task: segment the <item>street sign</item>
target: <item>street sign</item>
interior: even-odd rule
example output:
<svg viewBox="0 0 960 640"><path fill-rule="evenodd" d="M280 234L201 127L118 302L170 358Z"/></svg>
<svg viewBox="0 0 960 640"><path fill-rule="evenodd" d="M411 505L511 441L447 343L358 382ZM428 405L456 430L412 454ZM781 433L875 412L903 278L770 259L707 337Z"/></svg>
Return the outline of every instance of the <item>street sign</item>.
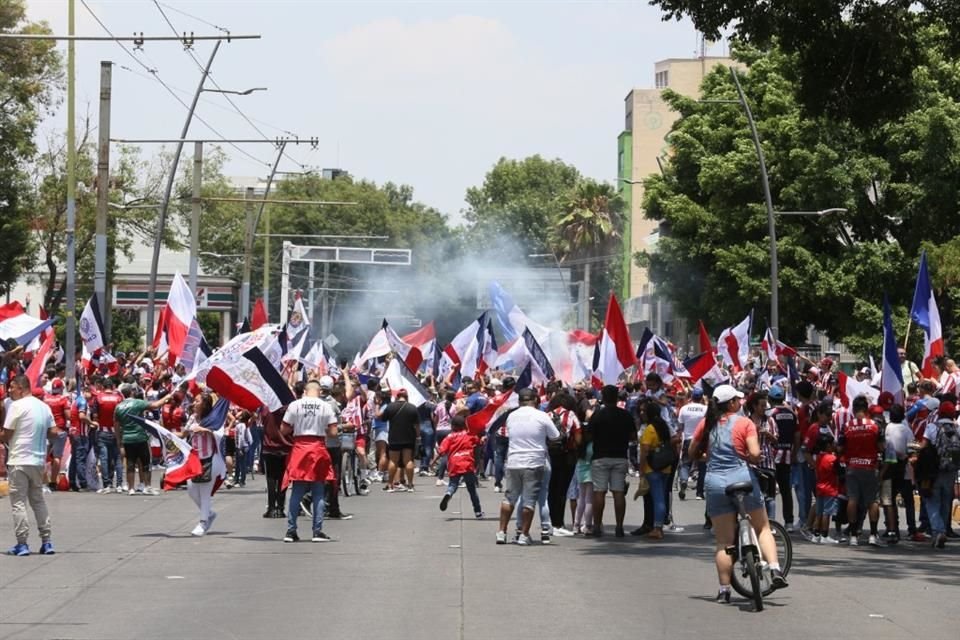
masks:
<svg viewBox="0 0 960 640"><path fill-rule="evenodd" d="M334 349L340 341L335 334L331 333L322 341L331 349Z"/></svg>

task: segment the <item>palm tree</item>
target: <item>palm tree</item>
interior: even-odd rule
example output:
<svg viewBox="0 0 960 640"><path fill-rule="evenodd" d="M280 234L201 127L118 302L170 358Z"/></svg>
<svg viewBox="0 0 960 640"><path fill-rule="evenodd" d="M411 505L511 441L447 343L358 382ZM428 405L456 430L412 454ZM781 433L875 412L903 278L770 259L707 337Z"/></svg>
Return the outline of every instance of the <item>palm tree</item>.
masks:
<svg viewBox="0 0 960 640"><path fill-rule="evenodd" d="M551 243L560 260L572 259L583 260L582 273L585 294L583 303L588 324L590 323L589 301L590 295L591 260L618 246L624 225L624 214L625 204L614 186L584 178L577 184L556 223Z"/></svg>

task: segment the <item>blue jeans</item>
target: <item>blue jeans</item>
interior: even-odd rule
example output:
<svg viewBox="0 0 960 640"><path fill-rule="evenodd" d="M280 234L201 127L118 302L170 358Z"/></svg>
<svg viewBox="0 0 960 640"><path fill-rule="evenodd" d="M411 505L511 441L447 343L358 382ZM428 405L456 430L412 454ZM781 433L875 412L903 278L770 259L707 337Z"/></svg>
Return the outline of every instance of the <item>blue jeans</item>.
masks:
<svg viewBox="0 0 960 640"><path fill-rule="evenodd" d="M477 491L477 480L476 476L473 472L469 472L462 475L454 476L450 477L447 489L446 494L451 496L455 494L462 480L466 486L475 514L481 513L482 509Z"/></svg>
<svg viewBox="0 0 960 640"><path fill-rule="evenodd" d="M549 458L547 458L541 483L541 488L538 496L537 503L539 509L541 525L541 531L552 532L552 526L549 507L547 502L548 496L548 489L552 472L549 462ZM516 504L516 515L516 525L518 530L522 530L522 522L523 504Z"/></svg>
<svg viewBox="0 0 960 640"><path fill-rule="evenodd" d="M509 444L509 439L502 436L495 436L494 453L494 474L495 486L502 487L505 473L505 465Z"/></svg>
<svg viewBox="0 0 960 640"><path fill-rule="evenodd" d="M317 532L321 530L324 516L326 483L321 481L316 482L300 481L292 481L290 488L290 496L287 514L288 520L288 531L297 531L297 519L299 514L301 501L308 491L311 493L313 518L312 531Z"/></svg>
<svg viewBox="0 0 960 640"><path fill-rule="evenodd" d="M447 456L445 455L440 457L438 463L436 476L439 481L445 476L447 465ZM436 446L439 447L442 442L452 431L442 431L437 433L436 434Z"/></svg>
<svg viewBox="0 0 960 640"><path fill-rule="evenodd" d="M689 456L689 448L691 440L685 440L682 445L681 454L681 460L678 475L679 473L679 486L681 490L685 490L690 474L691 466L692 462Z"/></svg>
<svg viewBox="0 0 960 640"><path fill-rule="evenodd" d="M814 494L815 480L815 471L805 462L803 463L794 463L793 467L794 477L794 483L797 500L797 519L804 524L807 520Z"/></svg>
<svg viewBox="0 0 960 640"><path fill-rule="evenodd" d="M420 428L421 443L423 450L423 455L420 466L420 471L428 471L433 455L434 449L435 433L431 422L427 421L421 423Z"/></svg>
<svg viewBox="0 0 960 640"><path fill-rule="evenodd" d="M927 498L925 503L932 533L936 535L946 533L950 520L950 512L952 505L954 484L957 472L941 472L934 483L932 489L932 494Z"/></svg>
<svg viewBox="0 0 960 640"><path fill-rule="evenodd" d="M84 489L88 486L87 475L87 459L90 447L90 440L89 436L70 436L70 440L72 453L68 470L68 479L71 487Z"/></svg>
<svg viewBox="0 0 960 640"><path fill-rule="evenodd" d="M105 489L111 487L114 479L116 479L116 487L122 487L123 467L119 447L115 437L106 437L101 433L98 438L98 448L102 481L102 485Z"/></svg>
<svg viewBox="0 0 960 640"><path fill-rule="evenodd" d="M653 527L658 529L663 527L666 517L667 508L666 501L666 492L670 475L655 471L646 475L650 485L650 493L653 498L654 514L653 523Z"/></svg>
<svg viewBox="0 0 960 640"><path fill-rule="evenodd" d="M246 477L248 470L248 462L250 449L246 449L238 451L237 456L237 462L234 469L234 484L245 484Z"/></svg>
<svg viewBox="0 0 960 640"><path fill-rule="evenodd" d="M259 426L254 426L249 429L252 441L250 446L247 450L246 461L248 471L255 472L254 463L259 454L263 437L263 428Z"/></svg>

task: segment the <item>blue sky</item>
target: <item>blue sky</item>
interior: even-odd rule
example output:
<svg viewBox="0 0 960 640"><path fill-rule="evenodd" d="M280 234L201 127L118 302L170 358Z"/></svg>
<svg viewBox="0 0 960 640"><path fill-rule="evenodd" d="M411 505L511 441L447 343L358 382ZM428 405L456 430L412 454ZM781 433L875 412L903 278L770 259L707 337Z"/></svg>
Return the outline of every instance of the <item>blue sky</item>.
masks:
<svg viewBox="0 0 960 640"><path fill-rule="evenodd" d="M223 44L213 67L213 77L225 90L267 86L269 91L232 99L269 136L283 135L280 128L320 139L318 149L294 148L289 155L313 167L342 167L358 177L413 185L416 198L459 220L465 189L478 183L500 156L521 157L535 153L568 161L590 177L612 181L616 171L616 138L623 124L623 99L632 87L652 87L654 60L694 55L698 36L690 23L662 23L659 12L641 0L630 2L441 2L167 1L164 8L177 30L208 34L216 30L165 6L197 16L238 34L259 33L263 39ZM122 64L114 69L113 137L177 137L186 110L114 43L77 44L78 115L89 109L96 122L100 60ZM88 1L89 6L115 34L170 35L170 31L155 5L147 0ZM187 103L200 75L196 65L177 43L149 43L136 56L170 85L185 91L181 96ZM206 93L197 112L225 137L261 137L219 95ZM229 148L228 175L266 175L272 147L251 145L245 148L257 161ZM66 33L67 0L28 0L28 16L49 21L56 33ZM77 34L104 34L77 0ZM66 127L62 110L46 120L43 135ZM197 43L194 53L204 62L213 44ZM195 121L190 136L215 137L199 122ZM281 170L299 169L292 161L284 160ZM723 54L719 44L710 53Z"/></svg>

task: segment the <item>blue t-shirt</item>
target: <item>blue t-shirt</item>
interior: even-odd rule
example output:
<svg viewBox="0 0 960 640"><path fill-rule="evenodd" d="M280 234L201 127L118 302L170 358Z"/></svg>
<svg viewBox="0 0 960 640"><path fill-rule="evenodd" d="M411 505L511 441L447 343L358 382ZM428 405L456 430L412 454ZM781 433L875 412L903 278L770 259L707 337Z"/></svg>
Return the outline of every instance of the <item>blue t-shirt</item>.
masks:
<svg viewBox="0 0 960 640"><path fill-rule="evenodd" d="M479 392L475 392L469 396L466 402L466 407L471 415L483 409L488 403L488 398L483 394Z"/></svg>

